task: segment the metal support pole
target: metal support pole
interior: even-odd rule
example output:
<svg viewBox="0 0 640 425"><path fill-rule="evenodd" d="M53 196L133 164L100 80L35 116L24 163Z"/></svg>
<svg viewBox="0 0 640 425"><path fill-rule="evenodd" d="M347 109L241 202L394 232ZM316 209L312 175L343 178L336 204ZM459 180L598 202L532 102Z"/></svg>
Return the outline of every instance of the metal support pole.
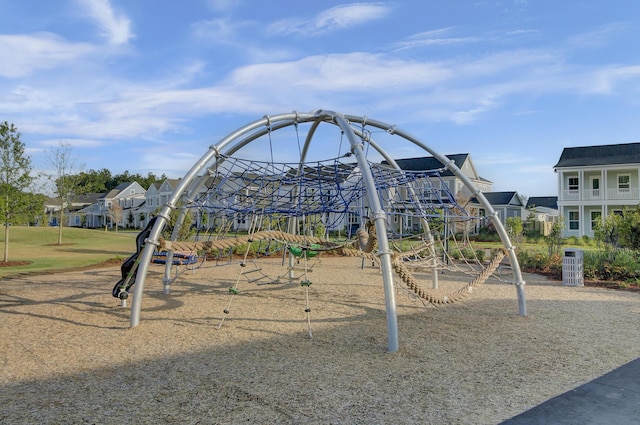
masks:
<svg viewBox="0 0 640 425"><path fill-rule="evenodd" d="M362 141L357 138L353 130L345 119L341 116L336 114L334 120L338 126L342 129L349 141L351 146L351 152L356 156L365 186L367 199L372 211L372 220L374 223L378 240L379 250L377 254L380 258L385 296L388 337L388 352L397 352L399 348L398 327L396 306L391 258L391 251L389 248L386 225L386 214L382 208L377 192L374 179L365 156Z"/></svg>

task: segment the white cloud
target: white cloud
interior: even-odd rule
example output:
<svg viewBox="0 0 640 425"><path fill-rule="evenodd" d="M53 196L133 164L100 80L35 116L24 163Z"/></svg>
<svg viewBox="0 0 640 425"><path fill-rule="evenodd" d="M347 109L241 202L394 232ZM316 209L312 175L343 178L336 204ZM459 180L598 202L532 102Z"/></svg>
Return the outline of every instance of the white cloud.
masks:
<svg viewBox="0 0 640 425"><path fill-rule="evenodd" d="M404 40L391 45L392 49L399 50L403 50L429 46L438 46L458 44L476 43L481 40L477 37L446 37L446 35L453 27L448 27L419 33L409 36Z"/></svg>
<svg viewBox="0 0 640 425"><path fill-rule="evenodd" d="M229 79L230 84L236 87L261 88L267 80L271 87L291 92L299 92L303 90L336 92L344 90L357 91L376 89L386 92L404 88L415 88L419 86L432 85L449 78L449 70L436 63L409 61L388 56L365 53L349 53L306 57L296 61L250 65L238 69L232 73Z"/></svg>
<svg viewBox="0 0 640 425"><path fill-rule="evenodd" d="M40 146L58 148L61 142L67 143L73 148L90 148L104 146L105 142L100 140L90 139L83 139L67 138L63 139L50 139L38 141Z"/></svg>
<svg viewBox="0 0 640 425"><path fill-rule="evenodd" d="M223 42L232 37L235 36L235 29L228 19L213 19L204 21L200 21L193 24L193 32L196 37L218 42Z"/></svg>
<svg viewBox="0 0 640 425"><path fill-rule="evenodd" d="M251 115L294 110L308 111L318 107L373 116L391 116L390 120L448 121L460 124L468 124L487 112L503 107L513 95L539 96L549 93L606 94L605 88L622 81L640 76L640 67L577 68L566 65L554 52L523 50L476 57L462 57L440 62L406 60L390 54L357 53L307 56L296 60L248 65L236 69L225 78L204 86L191 89L184 88L194 77L205 71L203 62L196 61L185 65L185 71L174 69L167 71L167 77L145 82L125 81L105 75L93 75L89 78L75 78L79 83L71 88L68 84L20 85L0 98L0 112L23 116L24 125L16 120L22 131L29 131L33 134L63 135L71 139L95 140L97 135L104 140L125 140L133 138L158 139L191 132L192 123L199 117L217 114ZM600 89L594 92L594 81L602 80Z"/></svg>
<svg viewBox="0 0 640 425"><path fill-rule="evenodd" d="M219 12L225 12L236 8L242 4L242 1L238 0L208 0L207 3L212 10Z"/></svg>
<svg viewBox="0 0 640 425"><path fill-rule="evenodd" d="M599 27L592 31L576 35L570 38L568 42L570 46L584 48L596 48L603 47L611 43L612 39L623 32L627 28L627 24L619 22L613 22Z"/></svg>
<svg viewBox="0 0 640 425"><path fill-rule="evenodd" d="M134 35L131 28L131 22L129 18L113 9L112 5L110 4L109 0L76 0L77 5L83 9L89 18L91 18L98 26L101 31L103 36L107 38L110 44L118 45L127 43Z"/></svg>
<svg viewBox="0 0 640 425"><path fill-rule="evenodd" d="M217 18L213 19L199 21L192 24L192 32L195 37L199 39L205 40L210 43L221 44L235 44L237 35L255 23L248 21L235 21L230 18ZM243 50L248 48L244 43L237 46Z"/></svg>
<svg viewBox="0 0 640 425"><path fill-rule="evenodd" d="M57 35L45 32L40 32L28 35L0 35L0 56L6 59L0 61L0 77L12 78L25 77L38 70L55 68L69 65L74 61L94 51L94 47L85 43L71 43L67 42Z"/></svg>
<svg viewBox="0 0 640 425"><path fill-rule="evenodd" d="M286 19L275 22L267 28L268 33L283 35L294 34L312 36L345 29L383 18L390 13L390 8L380 3L353 3L334 7L323 11L311 19Z"/></svg>

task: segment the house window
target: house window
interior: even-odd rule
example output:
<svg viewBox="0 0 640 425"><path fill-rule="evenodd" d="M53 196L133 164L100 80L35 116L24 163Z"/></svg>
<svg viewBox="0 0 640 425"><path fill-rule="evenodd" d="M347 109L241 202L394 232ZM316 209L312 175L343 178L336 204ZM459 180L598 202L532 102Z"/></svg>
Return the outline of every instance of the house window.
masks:
<svg viewBox="0 0 640 425"><path fill-rule="evenodd" d="M572 230L579 230L579 212L577 211L570 211L569 214L569 229Z"/></svg>
<svg viewBox="0 0 640 425"><path fill-rule="evenodd" d="M594 230L597 228L599 222L600 223L601 221L601 211L591 211L591 229Z"/></svg>
<svg viewBox="0 0 640 425"><path fill-rule="evenodd" d="M615 210L614 209L613 214L621 217L623 216L623 211L621 210Z"/></svg>
<svg viewBox="0 0 640 425"><path fill-rule="evenodd" d="M569 177L568 180L568 189L571 191L575 191L579 190L579 181L578 177Z"/></svg>
<svg viewBox="0 0 640 425"><path fill-rule="evenodd" d="M620 192L628 192L630 188L630 175L618 175L618 188Z"/></svg>

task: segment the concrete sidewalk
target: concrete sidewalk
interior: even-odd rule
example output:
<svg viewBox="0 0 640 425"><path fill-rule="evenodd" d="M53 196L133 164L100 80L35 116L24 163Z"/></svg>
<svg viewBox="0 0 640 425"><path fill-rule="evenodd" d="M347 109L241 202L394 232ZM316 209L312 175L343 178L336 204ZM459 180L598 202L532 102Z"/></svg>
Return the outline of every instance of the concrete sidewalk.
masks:
<svg viewBox="0 0 640 425"><path fill-rule="evenodd" d="M549 400L500 424L502 425L597 425L621 425L640 424L640 357L594 380Z"/></svg>

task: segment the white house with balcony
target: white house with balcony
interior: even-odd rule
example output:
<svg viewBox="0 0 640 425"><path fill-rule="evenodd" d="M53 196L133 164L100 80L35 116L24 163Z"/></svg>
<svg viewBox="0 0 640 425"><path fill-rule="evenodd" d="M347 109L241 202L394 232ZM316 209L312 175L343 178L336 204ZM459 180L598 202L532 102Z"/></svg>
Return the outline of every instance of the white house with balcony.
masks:
<svg viewBox="0 0 640 425"><path fill-rule="evenodd" d="M554 169L558 176L558 210L564 221L564 236L593 236L596 225L602 218L612 214L622 214L623 208L640 204L640 143L621 144L564 148L560 158Z"/></svg>
<svg viewBox="0 0 640 425"><path fill-rule="evenodd" d="M91 228L108 227L112 227L116 224L120 227L135 227L136 223L133 220L133 212L144 202L146 190L137 182L124 182L108 192L99 195L93 203L78 211L69 214L69 224L75 226L81 226ZM115 218L112 207L116 204L120 206L120 213Z"/></svg>
<svg viewBox="0 0 640 425"><path fill-rule="evenodd" d="M163 205L167 203L170 196L171 196L180 180L178 179L166 179L163 181L158 181L151 184L145 194L144 203L137 208L133 213L135 222L137 227L144 228L155 213L157 213Z"/></svg>

